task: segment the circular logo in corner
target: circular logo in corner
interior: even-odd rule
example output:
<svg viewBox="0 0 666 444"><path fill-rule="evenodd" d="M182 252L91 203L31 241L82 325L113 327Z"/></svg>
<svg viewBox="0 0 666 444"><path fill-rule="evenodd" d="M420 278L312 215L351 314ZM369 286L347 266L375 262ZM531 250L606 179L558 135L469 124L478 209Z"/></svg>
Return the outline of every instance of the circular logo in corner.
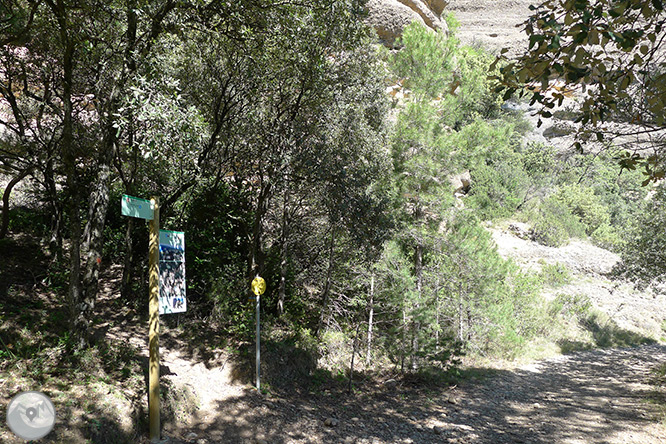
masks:
<svg viewBox="0 0 666 444"><path fill-rule="evenodd" d="M18 393L10 402L7 408L7 423L12 432L20 438L28 440L33 440L41 438L47 435L53 428L55 421L55 412L53 404L49 397L40 392L34 391Z"/></svg>

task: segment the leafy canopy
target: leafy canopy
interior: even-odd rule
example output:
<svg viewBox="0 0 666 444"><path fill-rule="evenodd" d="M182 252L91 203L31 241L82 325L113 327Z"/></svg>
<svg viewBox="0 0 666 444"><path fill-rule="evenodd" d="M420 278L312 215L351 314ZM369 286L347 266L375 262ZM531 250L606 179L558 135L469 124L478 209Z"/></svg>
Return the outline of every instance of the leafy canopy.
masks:
<svg viewBox="0 0 666 444"><path fill-rule="evenodd" d="M503 52L496 62L500 68L500 74L494 77L503 84L497 89L505 92L506 98L517 92L531 95L531 103L542 105L537 114L544 118L552 117L552 109L563 104L567 90L574 90L582 99L577 121L583 124L577 148L581 148L580 142L595 136L597 140L618 140L618 136L637 135L655 135L650 142L652 146L643 153L638 153L635 146L633 154L626 153L620 160L621 167L632 169L639 165L645 169L647 181L662 179L665 175L664 150L664 139L658 135L664 128L664 109L666 105L666 75L664 37L665 14L662 0L643 1L639 0L547 0L536 6L531 6L532 16L523 24L529 39L529 49L515 60L508 60ZM523 88L531 83L531 92ZM609 125L610 121L626 125Z"/></svg>

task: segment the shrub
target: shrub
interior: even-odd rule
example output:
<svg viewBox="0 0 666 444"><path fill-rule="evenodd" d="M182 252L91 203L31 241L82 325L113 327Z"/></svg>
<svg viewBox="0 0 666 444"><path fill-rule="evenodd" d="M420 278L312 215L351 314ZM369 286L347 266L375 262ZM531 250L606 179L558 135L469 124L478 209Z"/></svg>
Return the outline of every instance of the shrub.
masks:
<svg viewBox="0 0 666 444"><path fill-rule="evenodd" d="M524 169L537 186L546 184L550 185L554 179L558 167L558 162L556 158L556 151L553 147L544 145L539 143L528 143L521 153L521 159Z"/></svg>
<svg viewBox="0 0 666 444"><path fill-rule="evenodd" d="M495 58L481 49L464 46L459 46L459 42L451 32L448 37L441 33L433 33L422 25L415 22L405 28L400 43L405 47L389 59L391 69L397 77L405 80L404 86L412 90L418 101L435 99L438 103L442 124L457 129L473 121L477 117L490 118L498 116L502 99L495 91L494 85L488 78L490 66ZM454 19L450 16L446 19L455 27Z"/></svg>
<svg viewBox="0 0 666 444"><path fill-rule="evenodd" d="M558 294L553 301L549 302L549 314L554 317L560 315L560 314L566 317L572 317L578 320L584 319L587 315L592 306L591 302L587 296L581 295Z"/></svg>
<svg viewBox="0 0 666 444"><path fill-rule="evenodd" d="M655 191L651 198L645 202L634 225L630 231L622 253L623 261L626 268L625 272L631 278L637 281L642 286L652 283L666 282L666 232L664 228L666 224L666 186L662 184Z"/></svg>
<svg viewBox="0 0 666 444"><path fill-rule="evenodd" d="M491 354L504 357L514 357L521 354L530 340L545 333L546 326L550 325L549 316L544 301L540 296L541 284L536 276L521 273L513 269L506 277L506 289L494 303L486 308L487 324L487 335L485 339L485 351Z"/></svg>
<svg viewBox="0 0 666 444"><path fill-rule="evenodd" d="M590 235L602 225L608 225L610 221L608 210L591 188L578 185L564 185L554 194L553 198L563 203L569 208L570 212L576 216L584 226L586 234Z"/></svg>
<svg viewBox="0 0 666 444"><path fill-rule="evenodd" d="M451 133L444 142L455 155L454 162L458 168L470 170L473 184L470 193L470 204L480 212L480 217L484 219L492 219L509 216L523 203L527 186L527 174L523 168L520 156L516 151L519 141L519 135L515 133L513 125L505 122L488 122L478 119L457 132Z"/></svg>
<svg viewBox="0 0 666 444"><path fill-rule="evenodd" d="M406 86L413 90L416 94L431 98L436 96L447 87L448 83L453 79L454 61L454 56L458 43L454 37L447 37L442 33L433 33L417 22L413 22L404 29L400 43L404 48L396 53L391 61L393 70L400 78L407 79Z"/></svg>
<svg viewBox="0 0 666 444"><path fill-rule="evenodd" d="M616 228L607 223L603 223L591 234L591 238L594 244L600 247L613 251L617 251L621 250L624 241L620 234Z"/></svg>
<svg viewBox="0 0 666 444"><path fill-rule="evenodd" d="M571 237L585 237L585 226L580 222L579 218L572 214L568 206L562 201L551 196L547 199L536 209L532 219L533 233L534 240L544 245L554 247L558 247L566 244Z"/></svg>
<svg viewBox="0 0 666 444"><path fill-rule="evenodd" d="M451 88L456 84L455 93L445 92L442 97L441 109L443 110L443 122L450 127L457 129L474 121L477 116L486 119L497 117L502 103L501 96L495 93L492 83L488 79L489 66L495 58L481 49L464 46L456 50L455 76Z"/></svg>
<svg viewBox="0 0 666 444"><path fill-rule="evenodd" d="M560 287L568 284L571 280L571 276L569 271L566 266L560 263L554 264L543 264L539 277L544 284L551 287Z"/></svg>

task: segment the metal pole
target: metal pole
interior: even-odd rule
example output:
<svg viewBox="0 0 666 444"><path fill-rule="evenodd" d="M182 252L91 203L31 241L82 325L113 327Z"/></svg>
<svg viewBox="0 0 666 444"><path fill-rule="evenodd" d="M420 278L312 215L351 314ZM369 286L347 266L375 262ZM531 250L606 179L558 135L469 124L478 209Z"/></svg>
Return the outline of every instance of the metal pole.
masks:
<svg viewBox="0 0 666 444"><path fill-rule="evenodd" d="M259 392L260 390L260 299L261 295L257 294L256 297L256 387Z"/></svg>
<svg viewBox="0 0 666 444"><path fill-rule="evenodd" d="M150 234L149 241L149 427L150 439L153 444L160 440L160 409L159 386L159 303L158 299L159 295L159 198L152 197L151 202L154 206L154 217L149 223Z"/></svg>

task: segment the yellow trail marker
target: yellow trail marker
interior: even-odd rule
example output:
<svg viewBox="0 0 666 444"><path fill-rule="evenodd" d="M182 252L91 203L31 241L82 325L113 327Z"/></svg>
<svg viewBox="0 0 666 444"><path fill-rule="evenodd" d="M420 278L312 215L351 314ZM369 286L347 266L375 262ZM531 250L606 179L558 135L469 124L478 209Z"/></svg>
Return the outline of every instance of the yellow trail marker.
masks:
<svg viewBox="0 0 666 444"><path fill-rule="evenodd" d="M253 280L250 287L256 296L256 387L259 392L260 390L260 295L264 293L266 289L266 283L264 279L257 275Z"/></svg>
<svg viewBox="0 0 666 444"><path fill-rule="evenodd" d="M260 295L264 293L266 289L266 283L264 279L258 276L256 277L255 277L251 284L251 288L255 295L259 296Z"/></svg>

